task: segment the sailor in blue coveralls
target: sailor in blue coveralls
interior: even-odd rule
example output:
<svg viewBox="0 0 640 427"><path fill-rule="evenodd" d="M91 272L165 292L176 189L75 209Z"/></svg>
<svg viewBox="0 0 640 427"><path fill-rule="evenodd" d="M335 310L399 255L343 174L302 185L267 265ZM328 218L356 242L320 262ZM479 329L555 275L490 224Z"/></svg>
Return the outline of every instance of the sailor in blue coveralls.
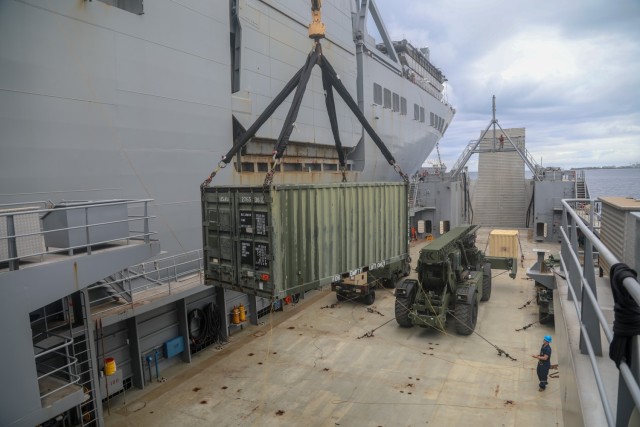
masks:
<svg viewBox="0 0 640 427"><path fill-rule="evenodd" d="M546 390L548 373L550 368L550 358L552 350L549 344L553 341L551 336L548 335L544 337L543 344L540 351L540 355L532 355L532 357L538 359L537 371L537 375L539 379L539 391L543 391Z"/></svg>

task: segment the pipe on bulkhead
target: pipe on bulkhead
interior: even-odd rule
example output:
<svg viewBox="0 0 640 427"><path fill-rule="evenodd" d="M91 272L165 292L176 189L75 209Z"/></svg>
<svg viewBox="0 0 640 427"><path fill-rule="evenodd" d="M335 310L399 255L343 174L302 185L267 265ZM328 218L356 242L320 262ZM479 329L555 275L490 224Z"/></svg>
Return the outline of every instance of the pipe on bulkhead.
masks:
<svg viewBox="0 0 640 427"><path fill-rule="evenodd" d="M152 382L152 374L151 365L152 357L149 355L147 355L145 359L146 359L148 365L149 373L149 382Z"/></svg>
<svg viewBox="0 0 640 427"><path fill-rule="evenodd" d="M158 356L158 350L156 349L154 353L155 364L156 374L156 380L159 381L159 373Z"/></svg>

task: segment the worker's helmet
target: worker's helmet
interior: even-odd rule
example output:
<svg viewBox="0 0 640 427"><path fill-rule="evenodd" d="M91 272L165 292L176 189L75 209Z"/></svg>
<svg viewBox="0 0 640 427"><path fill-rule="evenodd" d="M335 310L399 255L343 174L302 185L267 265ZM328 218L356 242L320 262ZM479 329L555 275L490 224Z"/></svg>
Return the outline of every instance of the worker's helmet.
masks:
<svg viewBox="0 0 640 427"><path fill-rule="evenodd" d="M552 337L548 335L547 335L545 336L544 337L544 341L548 342L546 343L551 343L552 341Z"/></svg>

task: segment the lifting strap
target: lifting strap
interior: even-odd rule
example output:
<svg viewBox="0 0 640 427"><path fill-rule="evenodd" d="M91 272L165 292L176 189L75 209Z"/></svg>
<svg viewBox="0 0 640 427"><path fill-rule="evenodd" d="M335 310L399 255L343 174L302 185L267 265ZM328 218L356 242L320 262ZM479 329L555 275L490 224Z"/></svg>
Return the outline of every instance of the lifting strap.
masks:
<svg viewBox="0 0 640 427"><path fill-rule="evenodd" d="M333 136L335 142L336 150L338 154L340 169L342 173L342 182L346 182L346 166L344 153L340 139L335 108L335 104L333 94L333 89L330 81L327 75L327 73L323 72L322 77L323 88L325 93L325 102Z"/></svg>
<svg viewBox="0 0 640 427"><path fill-rule="evenodd" d="M408 182L408 176L403 172L386 146L362 113L326 57L322 56L322 45L317 41L313 49L308 55L304 65L290 80L264 111L246 131L234 141L234 145L219 163L217 167L201 185L201 192L207 187L220 169L225 167L247 142L254 136L257 131L293 91L296 89L292 103L273 151L273 165L265 178L264 184L265 190L270 186L278 164L286 149L291 135L312 70L317 65L321 66L323 87L325 92L325 102L343 176L343 182L347 181L345 173L346 168L344 153L340 140L333 92L334 88L361 124L388 162L400 175L405 183Z"/></svg>
<svg viewBox="0 0 640 427"><path fill-rule="evenodd" d="M321 51L319 42L316 47L308 56L305 64L289 111L285 119L284 124L274 150L274 159L280 159L283 155L294 127L307 84L311 76L311 73L318 60Z"/></svg>

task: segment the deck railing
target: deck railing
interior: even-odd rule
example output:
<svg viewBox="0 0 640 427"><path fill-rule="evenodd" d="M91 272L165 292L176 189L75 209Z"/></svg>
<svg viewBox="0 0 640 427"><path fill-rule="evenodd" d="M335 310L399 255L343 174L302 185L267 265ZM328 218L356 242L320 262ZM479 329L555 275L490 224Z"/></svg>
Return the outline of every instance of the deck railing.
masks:
<svg viewBox="0 0 640 427"><path fill-rule="evenodd" d="M96 202L68 202L68 206L51 206L45 202L4 205L0 205L0 266L8 264L10 270L19 270L20 262L26 258L34 259L50 254L66 254L71 255L83 251L90 256L93 247L131 240L142 240L148 244L155 232L150 231L149 220L156 217L149 214L149 203L154 199L144 199L140 200L119 200ZM95 215L100 209L120 209L122 214L116 216L116 220L104 220L108 215ZM59 218L47 224L46 215L55 215ZM49 245L48 241L57 241L56 245ZM58 243L64 241L70 242L63 245ZM63 226L68 222L75 225Z"/></svg>
<svg viewBox="0 0 640 427"><path fill-rule="evenodd" d="M569 300L573 300L580 324L580 350L582 354L588 355L593 371L604 413L609 426L627 426L634 408L640 410L640 375L638 367L640 363L640 336L633 336L633 360L631 364L636 368L632 371L628 363L624 361L619 364L618 390L617 401L614 409L607 394L597 360L602 357L600 330L604 332L606 339L610 344L613 339L613 332L603 313L597 298L594 259L595 251L610 265L620 262L607 247L603 244L592 230L594 223L587 224L578 211L580 206L588 205L595 206L595 201L587 199L567 199L562 201L564 213L561 229L562 240L560 260L568 282ZM640 284L634 278L624 278L623 285L636 303L640 304ZM584 236L584 264L580 263L580 257L578 241L578 229ZM590 217L592 222L596 216L592 213Z"/></svg>
<svg viewBox="0 0 640 427"><path fill-rule="evenodd" d="M40 335L55 339L56 344L51 346L43 346L40 344L33 344L36 350L35 359L39 372L44 372L37 377L38 381L42 381L49 377L55 378L59 379L61 384L57 387L46 392L41 391L40 398L42 399L79 382L80 377L74 372L77 360L73 353L73 347L74 341L72 337L50 332L44 332Z"/></svg>
<svg viewBox="0 0 640 427"><path fill-rule="evenodd" d="M98 305L98 307L91 312L95 315L103 315L127 305L133 308L134 304L148 301L182 291L186 286L192 286L192 283L184 283L187 278L197 276L201 284L203 280L203 259L202 250L195 250L179 254L157 259L132 266L122 272L122 278L115 280L125 292L115 293L103 298L92 300L91 303ZM131 302L103 308L99 305L105 303L119 296ZM145 291L143 298L137 298L135 294L140 294Z"/></svg>

